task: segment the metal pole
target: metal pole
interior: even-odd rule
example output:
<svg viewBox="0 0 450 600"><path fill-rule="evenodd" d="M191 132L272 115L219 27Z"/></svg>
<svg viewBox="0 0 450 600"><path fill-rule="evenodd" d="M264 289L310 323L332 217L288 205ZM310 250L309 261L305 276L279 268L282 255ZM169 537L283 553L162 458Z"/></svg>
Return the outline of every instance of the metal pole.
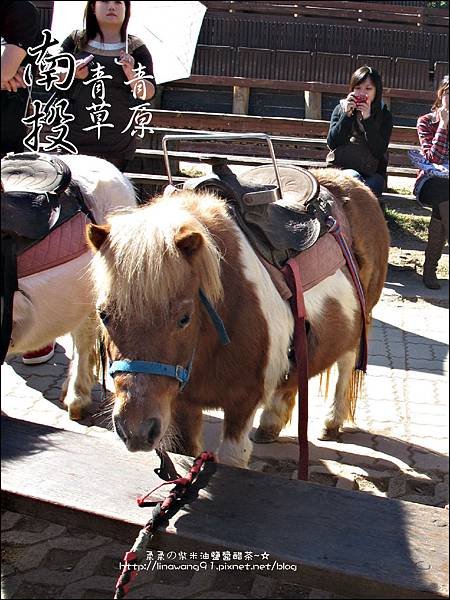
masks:
<svg viewBox="0 0 450 600"><path fill-rule="evenodd" d="M191 134L169 135L164 136L162 142L164 161L168 177L169 185L173 185L172 174L171 175L170 165L167 148L167 143L170 141L181 141L185 140L200 141L227 140L258 139L263 140L267 142L274 169L278 187L279 187L281 197L283 196L281 179L271 138L266 134L245 134L209 133L207 134L199 134L195 135Z"/></svg>

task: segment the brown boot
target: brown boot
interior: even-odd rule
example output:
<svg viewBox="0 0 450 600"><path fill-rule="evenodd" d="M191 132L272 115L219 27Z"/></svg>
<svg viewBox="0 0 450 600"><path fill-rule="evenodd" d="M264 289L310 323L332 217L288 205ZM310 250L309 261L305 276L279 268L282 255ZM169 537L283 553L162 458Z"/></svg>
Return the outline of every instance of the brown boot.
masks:
<svg viewBox="0 0 450 600"><path fill-rule="evenodd" d="M439 204L439 209L442 225L444 229L444 233L448 244L448 240L449 218L449 201L446 201Z"/></svg>
<svg viewBox="0 0 450 600"><path fill-rule="evenodd" d="M436 219L432 217L430 221L428 232L428 240L425 252L425 260L423 268L423 282L426 287L430 289L440 289L441 286L436 275L437 266L442 254L446 239L444 226L441 220Z"/></svg>

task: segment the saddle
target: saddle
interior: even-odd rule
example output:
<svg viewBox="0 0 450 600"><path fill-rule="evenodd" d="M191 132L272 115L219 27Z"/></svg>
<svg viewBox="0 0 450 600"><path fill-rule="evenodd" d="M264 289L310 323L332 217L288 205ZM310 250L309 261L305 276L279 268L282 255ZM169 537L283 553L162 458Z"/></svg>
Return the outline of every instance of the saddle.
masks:
<svg viewBox="0 0 450 600"><path fill-rule="evenodd" d="M293 166L279 166L278 170L283 184L283 198L278 186L274 169L270 166L260 166L249 170L241 177L236 176L227 165L226 159L215 159L205 161L212 165L213 174L189 180L184 184L183 189L198 190L207 189L215 192L227 201L234 213L235 219L253 246L264 259L279 269L291 258L313 246L321 236L327 231L326 220L331 213L331 205L328 194L324 194L315 178L306 170Z"/></svg>
<svg viewBox="0 0 450 600"><path fill-rule="evenodd" d="M9 237L15 239L18 254L27 248L45 237L54 229L81 210L91 217L78 186L73 182L69 167L57 157L34 153L8 154L2 161L1 170L2 189L1 198L1 226L2 240Z"/></svg>
<svg viewBox="0 0 450 600"><path fill-rule="evenodd" d="M43 253L40 244L51 237L50 235L62 226L72 227L72 217L84 216L94 221L77 184L73 181L69 167L57 157L35 153L23 153L19 154L8 154L1 162L1 239L2 261L1 296L4 303L1 326L1 341L0 358L2 363L9 347L12 325L13 296L18 287L18 262L36 248L36 254L42 258ZM59 238L68 237L64 232Z"/></svg>

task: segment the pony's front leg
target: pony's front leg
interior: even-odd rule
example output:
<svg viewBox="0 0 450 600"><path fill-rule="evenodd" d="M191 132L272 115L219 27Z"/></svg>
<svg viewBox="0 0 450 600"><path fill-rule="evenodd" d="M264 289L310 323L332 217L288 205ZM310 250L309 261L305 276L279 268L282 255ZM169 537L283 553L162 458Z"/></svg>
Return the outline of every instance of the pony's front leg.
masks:
<svg viewBox="0 0 450 600"><path fill-rule="evenodd" d="M91 390L96 380L95 369L97 357L96 352L96 320L94 315L90 315L75 331L71 332L74 345L74 354L69 369L69 373L62 387L61 394L61 400L69 413L69 417L73 420L78 420L82 419L86 408L91 405Z"/></svg>
<svg viewBox="0 0 450 600"><path fill-rule="evenodd" d="M297 393L297 374L294 369L290 375L288 380L282 383L271 398L266 401L260 420L259 426L251 439L256 443L269 443L277 440L281 431L291 420L293 410L295 406Z"/></svg>
<svg viewBox="0 0 450 600"><path fill-rule="evenodd" d="M346 353L337 361L338 375L334 398L327 411L323 428L319 436L320 440L335 440L338 435L340 427L348 420L353 421L354 413L358 390L357 379L358 375L354 370L356 355L356 351L353 350Z"/></svg>
<svg viewBox="0 0 450 600"><path fill-rule="evenodd" d="M167 435L167 440L168 450L196 457L200 454L202 441L201 437L203 420L201 408L183 399L174 401L172 408L172 426Z"/></svg>
<svg viewBox="0 0 450 600"><path fill-rule="evenodd" d="M241 403L237 402L232 409L224 409L224 420L223 439L219 448L218 454L219 462L232 466L247 468L252 450L252 444L249 437L249 433L253 424L253 420L257 405L257 400L249 406L248 399L244 399ZM236 406L240 406L240 410L236 410Z"/></svg>

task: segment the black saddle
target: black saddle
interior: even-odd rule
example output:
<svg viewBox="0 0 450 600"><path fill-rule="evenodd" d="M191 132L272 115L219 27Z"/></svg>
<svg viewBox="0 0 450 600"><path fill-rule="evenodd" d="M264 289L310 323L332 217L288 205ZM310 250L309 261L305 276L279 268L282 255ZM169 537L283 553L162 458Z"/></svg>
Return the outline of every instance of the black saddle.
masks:
<svg viewBox="0 0 450 600"><path fill-rule="evenodd" d="M71 172L67 165L57 158L38 154L25 153L8 155L2 160L1 171L2 188L1 199L1 225L2 235L9 235L34 240L41 239L54 227L60 216L61 209L60 194L66 190L71 180Z"/></svg>
<svg viewBox="0 0 450 600"><path fill-rule="evenodd" d="M238 178L228 167L226 159L215 159L205 161L212 165L213 174L189 180L182 186L186 189L214 191L231 205L237 222L252 244L263 257L278 268L282 268L289 259L312 246L322 234L327 231L326 220L330 213L330 201L321 197L320 187L317 181L308 171L294 166L278 166L283 192L283 198L278 186L273 166L262 166L251 169Z"/></svg>

